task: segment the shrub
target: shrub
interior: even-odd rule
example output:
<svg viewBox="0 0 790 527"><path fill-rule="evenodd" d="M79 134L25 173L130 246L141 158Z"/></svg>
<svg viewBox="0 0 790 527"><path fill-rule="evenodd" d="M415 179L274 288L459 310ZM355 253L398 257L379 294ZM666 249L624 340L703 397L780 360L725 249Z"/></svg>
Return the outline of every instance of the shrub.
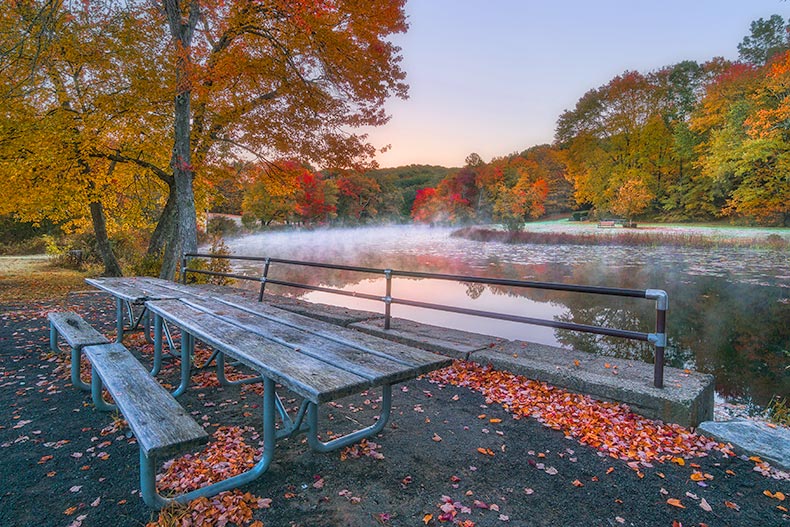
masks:
<svg viewBox="0 0 790 527"><path fill-rule="evenodd" d="M233 236L239 233L240 229L239 225L233 219L222 216L214 216L208 221L207 228L207 233L210 235L216 235L222 237L229 236Z"/></svg>

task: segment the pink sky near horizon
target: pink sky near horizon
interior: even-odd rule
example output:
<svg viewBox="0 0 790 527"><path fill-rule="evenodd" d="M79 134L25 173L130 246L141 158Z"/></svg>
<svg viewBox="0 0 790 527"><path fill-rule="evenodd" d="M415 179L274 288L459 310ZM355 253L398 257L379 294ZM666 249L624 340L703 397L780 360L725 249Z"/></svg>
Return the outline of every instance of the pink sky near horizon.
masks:
<svg viewBox="0 0 790 527"><path fill-rule="evenodd" d="M738 59L737 46L748 33L751 21L777 14L790 17L790 2L778 0L665 0L661 2L596 1L460 0L409 0L407 7L410 31L393 39L401 47L411 95L407 101L391 100L385 105L392 120L383 127L365 130L376 147L391 145L390 149L376 158L381 167L420 164L462 166L468 153L476 152L486 161L536 145L552 142L557 118L587 91L602 85L625 70L650 71L685 60L706 61L716 56Z"/></svg>

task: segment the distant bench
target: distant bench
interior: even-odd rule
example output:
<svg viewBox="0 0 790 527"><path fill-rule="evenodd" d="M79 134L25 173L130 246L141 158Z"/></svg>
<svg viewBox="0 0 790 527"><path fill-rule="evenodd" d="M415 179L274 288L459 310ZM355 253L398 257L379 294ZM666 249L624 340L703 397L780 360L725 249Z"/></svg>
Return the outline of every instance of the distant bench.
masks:
<svg viewBox="0 0 790 527"><path fill-rule="evenodd" d="M622 219L607 219L605 220L600 220L598 223L598 228L607 228L622 227L626 221Z"/></svg>

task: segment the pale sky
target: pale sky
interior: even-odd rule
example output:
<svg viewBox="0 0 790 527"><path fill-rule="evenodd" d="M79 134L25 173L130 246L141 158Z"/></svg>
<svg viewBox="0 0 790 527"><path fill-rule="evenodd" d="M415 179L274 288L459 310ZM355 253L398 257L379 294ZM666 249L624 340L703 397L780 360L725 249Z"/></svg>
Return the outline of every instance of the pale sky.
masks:
<svg viewBox="0 0 790 527"><path fill-rule="evenodd" d="M415 163L462 167L466 155L475 151L486 161L540 144L552 142L557 118L587 91L600 86L627 69L645 72L686 60L706 61L716 56L737 60L737 46L748 33L751 21L777 14L790 17L790 2L778 0L408 0L409 32L394 39L401 48L411 96L407 101L391 100L386 106L392 118L388 125L367 131L376 147L391 144L391 150L376 157L381 168Z"/></svg>

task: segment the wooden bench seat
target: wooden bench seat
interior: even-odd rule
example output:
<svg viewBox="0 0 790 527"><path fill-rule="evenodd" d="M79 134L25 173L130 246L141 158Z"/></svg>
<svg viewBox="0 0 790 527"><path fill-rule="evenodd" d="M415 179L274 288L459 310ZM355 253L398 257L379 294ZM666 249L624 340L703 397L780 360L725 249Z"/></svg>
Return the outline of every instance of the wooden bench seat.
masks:
<svg viewBox="0 0 790 527"><path fill-rule="evenodd" d="M142 365L121 343L85 346L83 351L92 364L94 373L91 386L96 406L101 409L113 409L101 397L101 387L106 388L112 397L118 409L125 417L140 446L141 451L146 457L159 456L173 456L207 442L208 435L202 427L192 419L171 394L158 383Z"/></svg>
<svg viewBox="0 0 790 527"><path fill-rule="evenodd" d="M94 404L101 410L111 410L117 408L124 416L137 441L140 451L140 477L141 493L146 504L158 510L169 503L172 499L162 498L156 491L156 473L159 460L171 458L207 443L209 438L207 433L186 411L167 390L163 388L122 344L112 343L85 347L83 351L92 364L93 372L91 385ZM101 396L104 387L114 399L115 405L108 405Z"/></svg>
<svg viewBox="0 0 790 527"><path fill-rule="evenodd" d="M83 320L80 316L73 312L67 312L52 312L48 314L50 329L50 348L53 352L58 353L57 340L59 336L63 337L71 348L71 382L75 387L85 390L90 390L90 386L80 379L81 351L85 346L110 343L108 339Z"/></svg>

